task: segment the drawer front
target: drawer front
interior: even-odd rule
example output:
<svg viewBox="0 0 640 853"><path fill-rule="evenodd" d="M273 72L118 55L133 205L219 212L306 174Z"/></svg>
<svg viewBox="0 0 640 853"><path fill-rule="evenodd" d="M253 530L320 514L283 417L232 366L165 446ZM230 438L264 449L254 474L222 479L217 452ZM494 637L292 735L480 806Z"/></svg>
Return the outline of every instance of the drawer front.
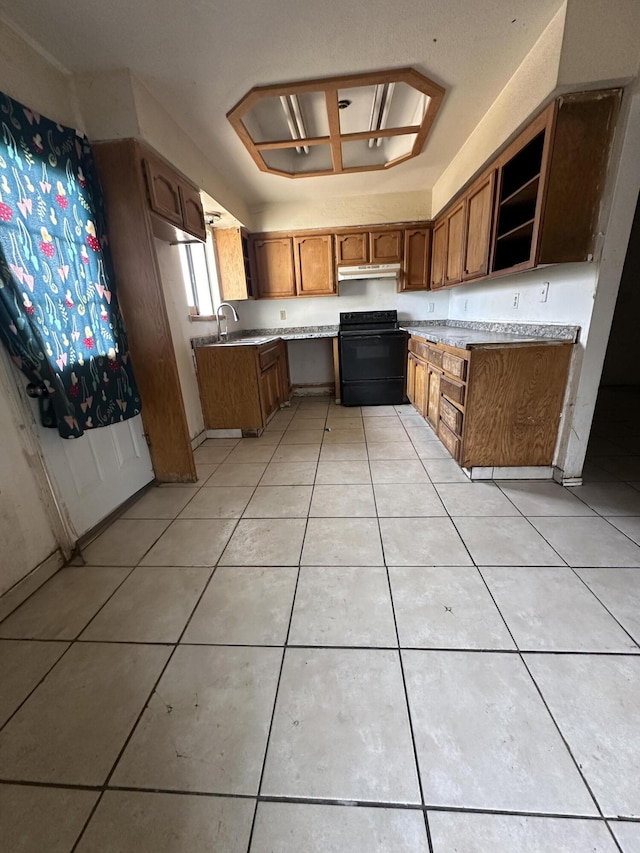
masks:
<svg viewBox="0 0 640 853"><path fill-rule="evenodd" d="M446 372L463 380L466 378L466 360L448 352L444 352L442 358L442 367Z"/></svg>
<svg viewBox="0 0 640 853"><path fill-rule="evenodd" d="M432 346L428 346L428 354L427 358L430 363L440 368L443 366L443 351Z"/></svg>
<svg viewBox="0 0 640 853"><path fill-rule="evenodd" d="M461 442L459 437L455 435L441 419L438 428L438 436L446 448L454 459L458 460L460 452L460 448Z"/></svg>
<svg viewBox="0 0 640 853"><path fill-rule="evenodd" d="M441 383L441 393L454 402L464 406L465 392L465 386L452 380L445 376L442 376Z"/></svg>
<svg viewBox="0 0 640 853"><path fill-rule="evenodd" d="M412 337L410 337L408 345L409 351L414 353L418 357L424 360L428 360L428 353L429 347L423 342Z"/></svg>
<svg viewBox="0 0 640 853"><path fill-rule="evenodd" d="M259 351L259 362L260 370L263 371L267 369L278 360L279 346L276 344L275 346L271 346Z"/></svg>
<svg viewBox="0 0 640 853"><path fill-rule="evenodd" d="M462 429L463 414L447 400L442 397L440 405L440 418L450 430L458 435L461 435Z"/></svg>

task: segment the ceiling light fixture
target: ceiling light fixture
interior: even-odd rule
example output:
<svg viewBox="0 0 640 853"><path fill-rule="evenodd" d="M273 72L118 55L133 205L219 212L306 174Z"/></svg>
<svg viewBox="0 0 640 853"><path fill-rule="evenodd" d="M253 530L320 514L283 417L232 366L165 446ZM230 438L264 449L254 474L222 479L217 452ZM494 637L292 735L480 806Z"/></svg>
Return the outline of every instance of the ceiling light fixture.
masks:
<svg viewBox="0 0 640 853"><path fill-rule="evenodd" d="M300 140L306 138L307 134L302 117L298 99L296 94L294 94L280 96L280 101L284 111L289 129L294 140ZM309 146L295 146L296 153L300 153L309 154Z"/></svg>
<svg viewBox="0 0 640 853"><path fill-rule="evenodd" d="M398 69L253 88L228 112L227 117L260 170L289 178L306 177L387 169L419 155L422 151L445 94L443 88L412 68Z"/></svg>

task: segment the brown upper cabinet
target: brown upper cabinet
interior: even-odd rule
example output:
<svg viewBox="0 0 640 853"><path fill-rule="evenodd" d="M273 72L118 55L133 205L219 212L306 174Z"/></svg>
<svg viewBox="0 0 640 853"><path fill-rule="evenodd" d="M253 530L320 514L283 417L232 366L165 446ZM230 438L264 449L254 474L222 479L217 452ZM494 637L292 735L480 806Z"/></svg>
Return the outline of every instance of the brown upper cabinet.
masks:
<svg viewBox="0 0 640 853"><path fill-rule="evenodd" d="M362 231L357 233L335 233L336 264L340 265L358 265L368 263L369 257L368 232Z"/></svg>
<svg viewBox="0 0 640 853"><path fill-rule="evenodd" d="M252 267L250 259L248 233L242 228L226 228L214 230L214 243L216 254L220 290L220 294L223 301L250 299L254 297Z"/></svg>
<svg viewBox="0 0 640 853"><path fill-rule="evenodd" d="M403 231L399 229L397 230L378 230L369 232L369 253L370 263L375 264L401 263L402 259L403 237Z"/></svg>
<svg viewBox="0 0 640 853"><path fill-rule="evenodd" d="M142 160L148 194L149 206L152 212L171 225L203 241L206 241L206 230L199 190L191 184L170 165L157 155L145 148ZM160 226L157 236L170 238L171 233L166 234Z"/></svg>
<svg viewBox="0 0 640 853"><path fill-rule="evenodd" d="M466 200L464 199L453 206L447 216L447 245L445 259L444 281L446 285L458 283L462 280L462 261L464 241L464 235Z"/></svg>
<svg viewBox="0 0 640 853"><path fill-rule="evenodd" d="M322 234L318 235L294 237L294 250L296 281L296 291L298 296L334 295L336 288L335 270L332 234Z"/></svg>
<svg viewBox="0 0 640 853"><path fill-rule="evenodd" d="M333 237L331 233L294 235L252 235L251 242L253 253L258 298L287 298L299 296L318 296L335 295L336 289Z"/></svg>
<svg viewBox="0 0 640 853"><path fill-rule="evenodd" d="M472 185L465 196L465 230L463 256L462 277L464 281L487 275L488 270L495 181L495 170L491 170Z"/></svg>
<svg viewBox="0 0 640 853"><path fill-rule="evenodd" d="M594 252L602 188L604 184L612 136L621 96L621 89L565 95L553 102L499 155L471 186L435 221L431 287L435 289L467 281L513 273L543 264L588 261ZM454 220L461 206L464 225L461 233L458 220Z"/></svg>
<svg viewBox="0 0 640 853"><path fill-rule="evenodd" d="M403 292L423 290L427 289L429 282L431 243L431 228L413 228L404 230L404 261L398 285L398 291Z"/></svg>
<svg viewBox="0 0 640 853"><path fill-rule="evenodd" d="M443 287L445 283L445 277L448 223L447 219L444 217L437 221L433 230L433 237L431 279L431 289L435 290Z"/></svg>
<svg viewBox="0 0 640 853"><path fill-rule="evenodd" d="M260 298L284 298L296 296L296 291L293 248L293 239L289 236L253 236L252 241L252 246L256 276L257 293Z"/></svg>

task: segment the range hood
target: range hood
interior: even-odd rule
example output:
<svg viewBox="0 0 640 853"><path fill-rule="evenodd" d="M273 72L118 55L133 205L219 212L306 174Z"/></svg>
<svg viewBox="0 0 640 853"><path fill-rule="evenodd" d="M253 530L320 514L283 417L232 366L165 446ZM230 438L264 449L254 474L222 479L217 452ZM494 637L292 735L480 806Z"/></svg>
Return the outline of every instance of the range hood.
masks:
<svg viewBox="0 0 640 853"><path fill-rule="evenodd" d="M391 264L375 264L348 266L338 266L338 281L358 280L367 279L380 279L385 278L398 279L401 267L399 263Z"/></svg>

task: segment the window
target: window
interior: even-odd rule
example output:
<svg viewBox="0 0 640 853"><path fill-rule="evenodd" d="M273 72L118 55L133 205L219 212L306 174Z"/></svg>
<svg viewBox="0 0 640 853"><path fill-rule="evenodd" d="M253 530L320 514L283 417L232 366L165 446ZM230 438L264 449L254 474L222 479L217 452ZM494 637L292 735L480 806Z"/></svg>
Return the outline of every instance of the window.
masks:
<svg viewBox="0 0 640 853"><path fill-rule="evenodd" d="M193 316L212 317L214 313L212 290L212 284L217 285L217 271L212 264L212 260L207 257L204 244L198 243L184 243L179 246L189 314Z"/></svg>

